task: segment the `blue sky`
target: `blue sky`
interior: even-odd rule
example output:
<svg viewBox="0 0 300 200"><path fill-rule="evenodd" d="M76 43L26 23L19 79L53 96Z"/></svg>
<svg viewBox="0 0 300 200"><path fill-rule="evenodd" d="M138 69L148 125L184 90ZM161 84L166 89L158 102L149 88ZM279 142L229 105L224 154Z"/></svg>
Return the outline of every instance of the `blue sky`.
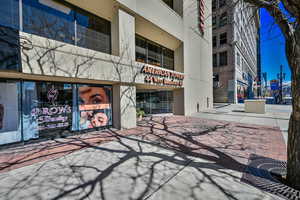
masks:
<svg viewBox="0 0 300 200"><path fill-rule="evenodd" d="M285 51L285 42L282 34L278 26L274 22L273 18L269 15L265 9L261 9L261 56L262 72L267 72L267 79L269 80L276 79L279 72L279 67L281 63L284 66L283 69L286 74L285 82L291 80L291 75L289 67L287 61Z"/></svg>

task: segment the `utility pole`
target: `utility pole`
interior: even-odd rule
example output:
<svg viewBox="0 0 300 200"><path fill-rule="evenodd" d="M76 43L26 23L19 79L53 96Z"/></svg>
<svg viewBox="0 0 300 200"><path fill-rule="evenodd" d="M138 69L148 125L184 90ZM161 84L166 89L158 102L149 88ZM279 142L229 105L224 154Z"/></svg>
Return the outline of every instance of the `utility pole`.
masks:
<svg viewBox="0 0 300 200"><path fill-rule="evenodd" d="M277 74L277 78L279 79L280 85L280 92L279 90L280 94L280 103L283 103L283 81L285 78L285 73L283 73L283 65L280 65L280 72L281 73Z"/></svg>

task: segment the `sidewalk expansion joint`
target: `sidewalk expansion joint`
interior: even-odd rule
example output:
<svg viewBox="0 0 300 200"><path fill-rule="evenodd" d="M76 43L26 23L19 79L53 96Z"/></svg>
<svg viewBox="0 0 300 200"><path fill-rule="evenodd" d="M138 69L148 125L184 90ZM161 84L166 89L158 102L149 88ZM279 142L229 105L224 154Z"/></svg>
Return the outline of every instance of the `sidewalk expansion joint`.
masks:
<svg viewBox="0 0 300 200"><path fill-rule="evenodd" d="M174 178L181 172L189 165L190 165L191 162L193 162L193 160L189 160L185 165L174 174L164 182L158 186L158 188L156 189L150 194L143 199L143 200L147 200L149 199L163 187L168 183Z"/></svg>

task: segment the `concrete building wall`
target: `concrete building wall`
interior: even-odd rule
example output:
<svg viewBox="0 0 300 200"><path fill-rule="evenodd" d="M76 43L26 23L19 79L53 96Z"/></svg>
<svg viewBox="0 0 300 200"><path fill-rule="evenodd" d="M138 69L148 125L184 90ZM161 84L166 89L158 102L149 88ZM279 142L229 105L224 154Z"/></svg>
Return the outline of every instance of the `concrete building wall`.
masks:
<svg viewBox="0 0 300 200"><path fill-rule="evenodd" d="M197 11L198 5L196 0L186 0L183 7L184 33L184 74L185 72L184 90L185 114L188 115L204 109L212 108L212 102L213 98L212 93L212 46L211 39L212 35L211 28L211 17L207 17L211 14L211 1L205 1L205 24L204 35L202 36L198 28L198 18Z"/></svg>
<svg viewBox="0 0 300 200"><path fill-rule="evenodd" d="M113 86L113 125L115 128L122 129L126 129L131 128L136 126L136 87L134 86L117 84Z"/></svg>
<svg viewBox="0 0 300 200"><path fill-rule="evenodd" d="M117 2L114 0L72 0L64 0L67 2L78 7L88 11L103 18L108 19L106 20L112 21L114 17L115 10L117 7Z"/></svg>
<svg viewBox="0 0 300 200"><path fill-rule="evenodd" d="M158 27L158 26L143 18L138 16L136 16L136 30L135 28L136 34L143 36L143 37L148 39L159 44L172 50L174 50L178 48L182 43L182 41L181 41L169 33L162 29Z"/></svg>
<svg viewBox="0 0 300 200"><path fill-rule="evenodd" d="M118 10L119 19L118 22L119 31L118 29L119 35L119 56L123 58L123 59L127 59L133 62L135 61L135 18L126 12L122 10Z"/></svg>
<svg viewBox="0 0 300 200"><path fill-rule="evenodd" d="M180 15L173 10L171 9L160 0L150 0L152 1L146 0L117 0L119 3L128 9L164 30L178 39L182 41L183 41L184 37L183 36L183 21Z"/></svg>

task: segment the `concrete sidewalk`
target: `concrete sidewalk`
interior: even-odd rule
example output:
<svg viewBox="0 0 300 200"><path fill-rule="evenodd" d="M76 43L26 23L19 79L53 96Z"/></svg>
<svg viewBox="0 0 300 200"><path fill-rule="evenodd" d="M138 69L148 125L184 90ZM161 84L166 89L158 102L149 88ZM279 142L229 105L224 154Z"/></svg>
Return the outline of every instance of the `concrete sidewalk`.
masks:
<svg viewBox="0 0 300 200"><path fill-rule="evenodd" d="M130 129L132 137L125 133L121 135L116 131L110 131L111 142L99 144L79 139L73 141L67 140L58 140L56 144L66 144L66 148L79 145L82 149L55 159L40 162L0 174L0 197L5 200L18 199L26 200L45 199L101 199L105 200L126 199L170 200L195 199L277 199L281 199L240 181L247 165L249 156L255 154L279 160L286 160L285 146L282 137L278 129L265 126L253 126L244 124L177 116L170 117L157 117L148 119L140 123L138 129Z"/></svg>
<svg viewBox="0 0 300 200"><path fill-rule="evenodd" d="M282 132L286 144L287 144L288 132L288 126L290 115L292 111L292 107L289 105L266 105L266 114L244 113L244 104L233 104L221 106L217 103L214 109L199 113L195 113L191 116L198 117L207 119L220 120L224 120L234 122L250 124L259 125L263 125L275 127L279 127Z"/></svg>

